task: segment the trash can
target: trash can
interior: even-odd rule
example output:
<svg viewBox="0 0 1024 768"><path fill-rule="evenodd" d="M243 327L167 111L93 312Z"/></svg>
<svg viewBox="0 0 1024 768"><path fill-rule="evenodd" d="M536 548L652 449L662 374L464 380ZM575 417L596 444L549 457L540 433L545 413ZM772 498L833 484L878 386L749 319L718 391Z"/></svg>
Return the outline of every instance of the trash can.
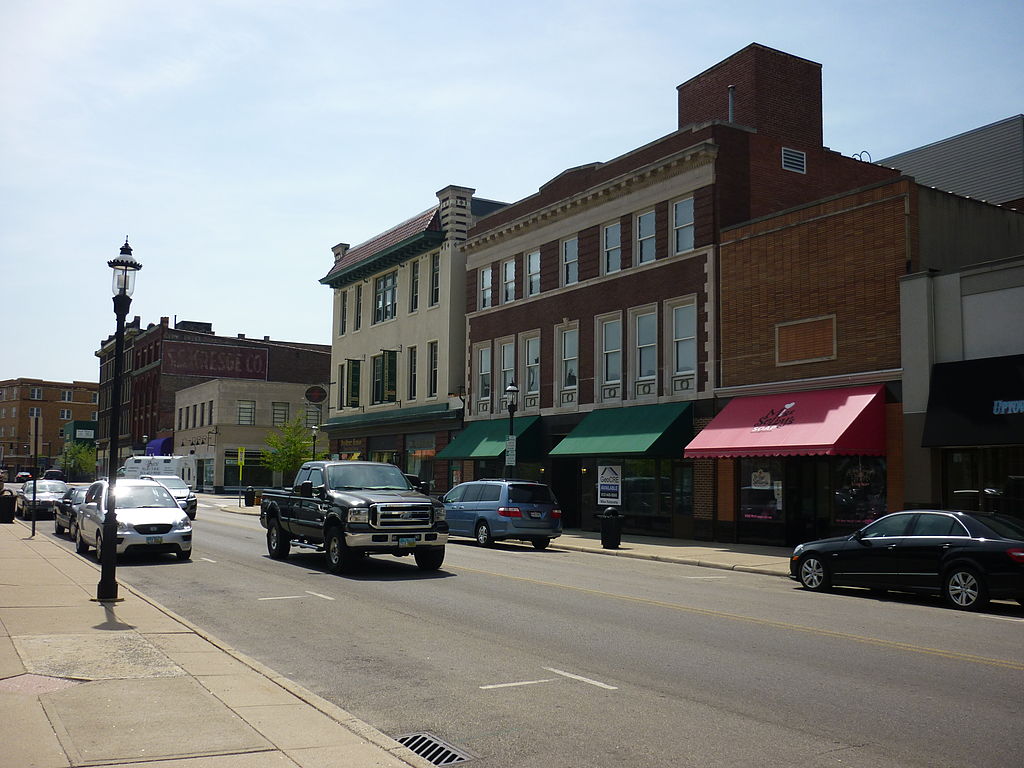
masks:
<svg viewBox="0 0 1024 768"><path fill-rule="evenodd" d="M0 523L13 523L15 519L16 497L13 492L8 489L3 489L0 493Z"/></svg>
<svg viewBox="0 0 1024 768"><path fill-rule="evenodd" d="M603 548L610 549L617 549L621 542L621 532L624 519L615 507L607 507L602 514L596 515L601 521L601 543Z"/></svg>
<svg viewBox="0 0 1024 768"><path fill-rule="evenodd" d="M249 507L254 506L255 502L255 492L254 487L250 486L245 489L244 495L244 500L245 506Z"/></svg>

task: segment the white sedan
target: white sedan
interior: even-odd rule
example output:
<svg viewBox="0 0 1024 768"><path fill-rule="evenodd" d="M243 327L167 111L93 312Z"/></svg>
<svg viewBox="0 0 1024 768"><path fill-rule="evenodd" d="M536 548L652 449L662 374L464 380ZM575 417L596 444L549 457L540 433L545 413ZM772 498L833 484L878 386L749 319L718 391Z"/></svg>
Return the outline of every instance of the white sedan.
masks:
<svg viewBox="0 0 1024 768"><path fill-rule="evenodd" d="M191 521L168 490L157 481L137 479L118 479L114 488L114 509L117 525L116 553L122 554L129 550L157 553L174 552L180 560L189 560L192 549L192 528ZM85 555L92 546L96 549L96 557L100 559L102 548L103 526L109 499L108 480L100 480L89 486L81 511L76 539L76 552Z"/></svg>

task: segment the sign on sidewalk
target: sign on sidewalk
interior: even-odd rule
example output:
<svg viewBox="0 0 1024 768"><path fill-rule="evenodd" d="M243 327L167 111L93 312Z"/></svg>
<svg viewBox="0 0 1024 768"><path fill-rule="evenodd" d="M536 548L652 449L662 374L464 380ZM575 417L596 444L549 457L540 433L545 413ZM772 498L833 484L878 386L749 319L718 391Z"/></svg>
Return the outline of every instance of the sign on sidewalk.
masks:
<svg viewBox="0 0 1024 768"><path fill-rule="evenodd" d="M598 498L597 503L598 507L611 506L621 506L622 502L621 487L621 466L602 466L598 465Z"/></svg>

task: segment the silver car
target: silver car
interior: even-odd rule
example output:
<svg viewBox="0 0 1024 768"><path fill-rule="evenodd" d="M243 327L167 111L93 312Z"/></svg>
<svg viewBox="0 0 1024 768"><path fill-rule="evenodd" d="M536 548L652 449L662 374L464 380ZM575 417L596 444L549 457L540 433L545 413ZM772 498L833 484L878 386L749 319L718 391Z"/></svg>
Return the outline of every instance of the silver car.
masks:
<svg viewBox="0 0 1024 768"><path fill-rule="evenodd" d="M192 550L192 526L190 520L166 487L153 480L133 479L118 479L114 491L116 503L114 511L117 523L116 553L122 554L128 551L142 551L154 553L174 552L180 560L189 560ZM103 526L109 499L108 480L94 482L89 488L81 510L76 538L76 552L84 555L94 546L98 560L102 549Z"/></svg>
<svg viewBox="0 0 1024 768"><path fill-rule="evenodd" d="M197 507L197 498L192 489L186 482L176 475L142 475L140 479L149 479L157 481L166 487L181 507L192 520L196 519Z"/></svg>
<svg viewBox="0 0 1024 768"><path fill-rule="evenodd" d="M30 519L34 509L36 519L53 515L64 493L68 490L68 486L63 482L59 481L41 480L36 481L30 480L24 484L17 494L15 505L15 514L24 519Z"/></svg>

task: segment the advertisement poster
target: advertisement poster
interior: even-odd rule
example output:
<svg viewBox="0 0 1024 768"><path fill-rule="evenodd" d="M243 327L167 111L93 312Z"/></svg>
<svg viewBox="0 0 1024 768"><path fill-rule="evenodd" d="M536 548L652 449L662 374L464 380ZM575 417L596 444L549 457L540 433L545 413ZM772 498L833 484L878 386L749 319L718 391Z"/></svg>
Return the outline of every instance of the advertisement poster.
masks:
<svg viewBox="0 0 1024 768"><path fill-rule="evenodd" d="M598 466L598 496L597 503L598 507L613 506L621 506L622 502L621 488L622 482L621 466Z"/></svg>

